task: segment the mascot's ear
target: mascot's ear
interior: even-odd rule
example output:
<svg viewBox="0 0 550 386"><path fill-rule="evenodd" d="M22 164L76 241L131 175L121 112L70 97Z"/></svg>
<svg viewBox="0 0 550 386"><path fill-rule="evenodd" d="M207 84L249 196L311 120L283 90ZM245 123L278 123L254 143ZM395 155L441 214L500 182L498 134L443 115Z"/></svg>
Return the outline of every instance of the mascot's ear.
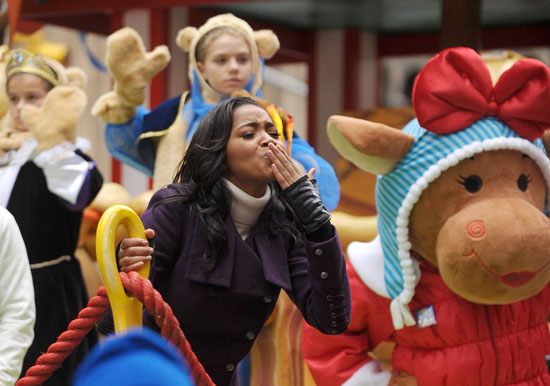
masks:
<svg viewBox="0 0 550 386"><path fill-rule="evenodd" d="M374 174L387 174L393 169L397 162L405 156L413 144L414 137L399 130L383 124L355 118L335 115L329 118L327 125L327 132L329 139L335 148L342 156L355 164L360 168Z"/></svg>
<svg viewBox="0 0 550 386"><path fill-rule="evenodd" d="M194 27L186 27L179 31L176 39L176 43L180 48L184 50L184 52L189 52L191 45L191 43L197 34L198 33L198 29Z"/></svg>
<svg viewBox="0 0 550 386"><path fill-rule="evenodd" d="M75 67L70 67L66 69L66 72L68 80L67 79L68 85L69 85L77 87L81 89L85 89L87 82L87 75L82 69Z"/></svg>
<svg viewBox="0 0 550 386"><path fill-rule="evenodd" d="M259 55L267 59L271 59L280 47L280 43L277 36L273 31L269 30L259 30L254 32L254 37L257 47Z"/></svg>

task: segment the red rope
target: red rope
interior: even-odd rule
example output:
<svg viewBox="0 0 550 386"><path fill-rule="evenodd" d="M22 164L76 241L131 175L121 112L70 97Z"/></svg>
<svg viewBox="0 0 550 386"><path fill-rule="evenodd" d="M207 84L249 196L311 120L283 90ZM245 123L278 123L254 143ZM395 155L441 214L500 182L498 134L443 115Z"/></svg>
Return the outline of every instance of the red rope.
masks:
<svg viewBox="0 0 550 386"><path fill-rule="evenodd" d="M16 386L41 386L72 352L95 325L109 306L109 302L105 288L101 286L98 290L96 295L89 300L87 307L80 311L76 319L70 322L66 331L59 336L56 342L49 346L47 352L43 354L37 359L36 364L28 369L24 377L18 380ZM137 272L123 273L119 273L122 284L126 291L133 295L142 303L150 314L155 316L155 322L161 329L161 335L172 342L180 350L187 361L194 379L197 386L215 386L192 350L180 327L178 322L170 307L162 298L159 292L155 290L149 280L141 277Z"/></svg>
<svg viewBox="0 0 550 386"><path fill-rule="evenodd" d="M127 275L121 271L120 276L124 288L136 297L143 304L150 315L154 315L157 326L161 328L161 335L172 342L181 352L187 361L194 379L197 386L215 386L213 382L192 350L180 327L177 319L174 315L170 307L162 298L161 294L153 288L152 283L147 279L142 278L137 272L133 271Z"/></svg>

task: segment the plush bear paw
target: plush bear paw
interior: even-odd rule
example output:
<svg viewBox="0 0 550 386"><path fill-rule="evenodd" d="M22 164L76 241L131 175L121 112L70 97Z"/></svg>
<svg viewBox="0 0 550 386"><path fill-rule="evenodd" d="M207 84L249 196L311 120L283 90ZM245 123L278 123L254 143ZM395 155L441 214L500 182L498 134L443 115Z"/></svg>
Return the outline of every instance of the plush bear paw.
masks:
<svg viewBox="0 0 550 386"><path fill-rule="evenodd" d="M128 121L135 116L136 110L136 106L130 106L122 102L117 92L111 91L99 97L92 108L91 113L106 122L113 124L122 124Z"/></svg>
<svg viewBox="0 0 550 386"><path fill-rule="evenodd" d="M170 60L170 54L167 46L163 45L157 47L150 52L146 52L144 44L139 34L131 28L125 27L110 35L107 40L107 66L115 81L115 90L123 102L131 106L138 106L144 103L146 87L150 84L151 80L155 75L166 67Z"/></svg>
<svg viewBox="0 0 550 386"><path fill-rule="evenodd" d="M8 152L12 150L16 150L20 148L21 144L28 139L32 137L32 133L27 131L25 132L18 131L10 132L10 135L0 135L0 157L4 156Z"/></svg>
<svg viewBox="0 0 550 386"><path fill-rule="evenodd" d="M27 105L22 108L22 120L32 133L37 140L38 144L38 150L43 151L67 141L75 143L76 137L76 124L82 113L86 104L87 100L85 92L78 87L70 86L57 86L50 91L46 96L41 107Z"/></svg>

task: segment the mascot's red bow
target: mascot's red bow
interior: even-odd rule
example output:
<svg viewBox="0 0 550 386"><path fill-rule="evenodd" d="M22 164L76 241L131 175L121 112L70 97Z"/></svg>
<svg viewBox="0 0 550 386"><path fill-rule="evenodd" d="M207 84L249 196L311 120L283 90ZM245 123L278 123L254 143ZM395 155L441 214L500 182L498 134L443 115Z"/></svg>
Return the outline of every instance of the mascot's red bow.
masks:
<svg viewBox="0 0 550 386"><path fill-rule="evenodd" d="M457 47L444 50L428 62L415 81L412 98L413 105L420 125L430 131L440 134L450 133L467 127L485 116L496 116L521 136L530 140L541 137L544 131L550 128L550 106L544 103L550 98L550 71L545 65L538 61L530 59L521 59L501 75L494 87L489 70L482 59L472 48Z"/></svg>

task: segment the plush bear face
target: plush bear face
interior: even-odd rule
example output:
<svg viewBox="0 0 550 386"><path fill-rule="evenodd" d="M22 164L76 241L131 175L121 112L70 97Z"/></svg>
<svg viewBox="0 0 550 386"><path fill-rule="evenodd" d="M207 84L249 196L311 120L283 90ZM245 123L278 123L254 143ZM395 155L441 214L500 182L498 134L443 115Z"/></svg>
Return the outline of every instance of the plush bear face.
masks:
<svg viewBox="0 0 550 386"><path fill-rule="evenodd" d="M546 184L538 166L530 158L515 150L485 151L463 161L446 171L425 189L411 214L409 228L412 250L438 268L444 281L454 292L470 301L487 304L503 304L521 300L536 294L547 285L550 274L550 220L543 213L546 194Z"/></svg>

